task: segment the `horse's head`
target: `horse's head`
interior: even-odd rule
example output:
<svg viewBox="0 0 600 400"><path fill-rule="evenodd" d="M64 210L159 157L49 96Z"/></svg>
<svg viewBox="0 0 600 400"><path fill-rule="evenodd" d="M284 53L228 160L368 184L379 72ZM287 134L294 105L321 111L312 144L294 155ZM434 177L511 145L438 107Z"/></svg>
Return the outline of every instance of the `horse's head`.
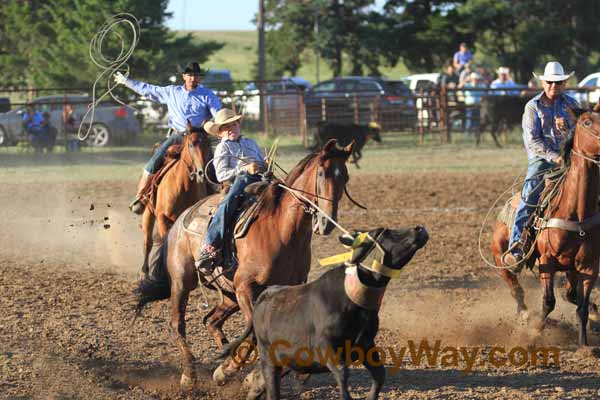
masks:
<svg viewBox="0 0 600 400"><path fill-rule="evenodd" d="M205 166L212 158L212 151L208 137L208 136L202 128L192 126L189 120L188 120L186 128L186 134L184 137L181 158L186 164L190 170L190 178L195 179L200 183L204 182L205 178Z"/></svg>
<svg viewBox="0 0 600 400"><path fill-rule="evenodd" d="M586 155L597 159L600 154L600 100L594 107L592 111L585 112L581 112L578 117L573 146L574 150L579 151Z"/></svg>
<svg viewBox="0 0 600 400"><path fill-rule="evenodd" d="M336 140L332 139L324 145L323 149L318 154L315 159L314 167L315 181L314 185L315 197L315 201L319 207L333 219L337 221L338 204L344 192L344 189L349 179L346 162L351 153L354 142L351 143L343 149L339 149L336 145ZM322 235L329 235L335 226L324 216L320 212L316 212L314 219L314 231Z"/></svg>

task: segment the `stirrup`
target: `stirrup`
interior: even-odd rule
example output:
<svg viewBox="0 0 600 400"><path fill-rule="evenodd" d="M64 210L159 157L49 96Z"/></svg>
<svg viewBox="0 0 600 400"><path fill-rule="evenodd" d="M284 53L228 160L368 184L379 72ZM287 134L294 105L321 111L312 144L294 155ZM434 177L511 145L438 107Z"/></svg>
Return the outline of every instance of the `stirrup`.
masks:
<svg viewBox="0 0 600 400"><path fill-rule="evenodd" d="M220 262L220 251L216 250L212 252L203 249L196 260L195 265L196 269L200 271L205 274L209 274L213 272L215 267L217 267Z"/></svg>
<svg viewBox="0 0 600 400"><path fill-rule="evenodd" d="M129 209L135 214L139 215L143 214L145 207L143 203L141 202L141 198L137 197L136 198L136 199L131 202L129 206Z"/></svg>
<svg viewBox="0 0 600 400"><path fill-rule="evenodd" d="M503 267L510 271L515 273L519 273L522 269L525 264L525 257L521 248L518 255L514 254L513 252L519 244L516 243L504 253L502 254L501 258L501 263Z"/></svg>

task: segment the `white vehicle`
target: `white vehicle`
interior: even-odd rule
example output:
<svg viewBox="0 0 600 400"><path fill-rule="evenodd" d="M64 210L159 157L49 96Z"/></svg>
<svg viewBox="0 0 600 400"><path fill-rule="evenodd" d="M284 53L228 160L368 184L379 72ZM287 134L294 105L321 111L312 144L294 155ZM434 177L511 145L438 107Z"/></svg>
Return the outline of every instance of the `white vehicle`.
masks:
<svg viewBox="0 0 600 400"><path fill-rule="evenodd" d="M417 97L422 93L427 96L427 90L438 85L441 79L441 73L425 73L421 74L415 74L402 78L402 80ZM417 116L420 126L427 125L429 118L429 112L423 103L426 99L418 97L415 102L417 110Z"/></svg>
<svg viewBox="0 0 600 400"><path fill-rule="evenodd" d="M589 74L576 85L580 88L596 88L595 90L587 92L581 92L571 93L574 98L580 102L582 106L589 102L589 104L595 104L599 101L600 97L600 78L600 72Z"/></svg>

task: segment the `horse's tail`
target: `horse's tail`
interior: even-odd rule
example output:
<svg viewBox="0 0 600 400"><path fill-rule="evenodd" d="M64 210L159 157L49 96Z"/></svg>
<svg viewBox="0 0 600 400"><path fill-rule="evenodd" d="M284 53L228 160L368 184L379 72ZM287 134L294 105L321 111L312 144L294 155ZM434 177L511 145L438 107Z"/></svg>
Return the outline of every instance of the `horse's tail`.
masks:
<svg viewBox="0 0 600 400"><path fill-rule="evenodd" d="M222 359L227 357L231 355L248 336L252 333L253 329L253 325L252 320L246 325L246 327L244 331L241 336L240 336L232 342L229 343L224 346L222 351L216 359Z"/></svg>
<svg viewBox="0 0 600 400"><path fill-rule="evenodd" d="M146 304L155 301L166 299L170 297L170 284L166 269L166 259L167 239L160 245L158 257L156 258L155 265L152 266L153 273L148 277L140 280L137 287L134 291L137 300L136 313L136 318L140 315L142 310Z"/></svg>

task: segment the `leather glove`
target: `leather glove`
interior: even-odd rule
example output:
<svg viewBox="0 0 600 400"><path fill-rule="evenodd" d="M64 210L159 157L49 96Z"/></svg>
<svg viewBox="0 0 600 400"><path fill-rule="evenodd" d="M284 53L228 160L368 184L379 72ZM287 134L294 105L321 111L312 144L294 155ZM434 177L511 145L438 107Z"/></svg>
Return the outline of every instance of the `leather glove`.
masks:
<svg viewBox="0 0 600 400"><path fill-rule="evenodd" d="M117 84L125 84L126 80L127 82L127 77L125 76L120 72L116 72L113 76L114 80L116 83Z"/></svg>

